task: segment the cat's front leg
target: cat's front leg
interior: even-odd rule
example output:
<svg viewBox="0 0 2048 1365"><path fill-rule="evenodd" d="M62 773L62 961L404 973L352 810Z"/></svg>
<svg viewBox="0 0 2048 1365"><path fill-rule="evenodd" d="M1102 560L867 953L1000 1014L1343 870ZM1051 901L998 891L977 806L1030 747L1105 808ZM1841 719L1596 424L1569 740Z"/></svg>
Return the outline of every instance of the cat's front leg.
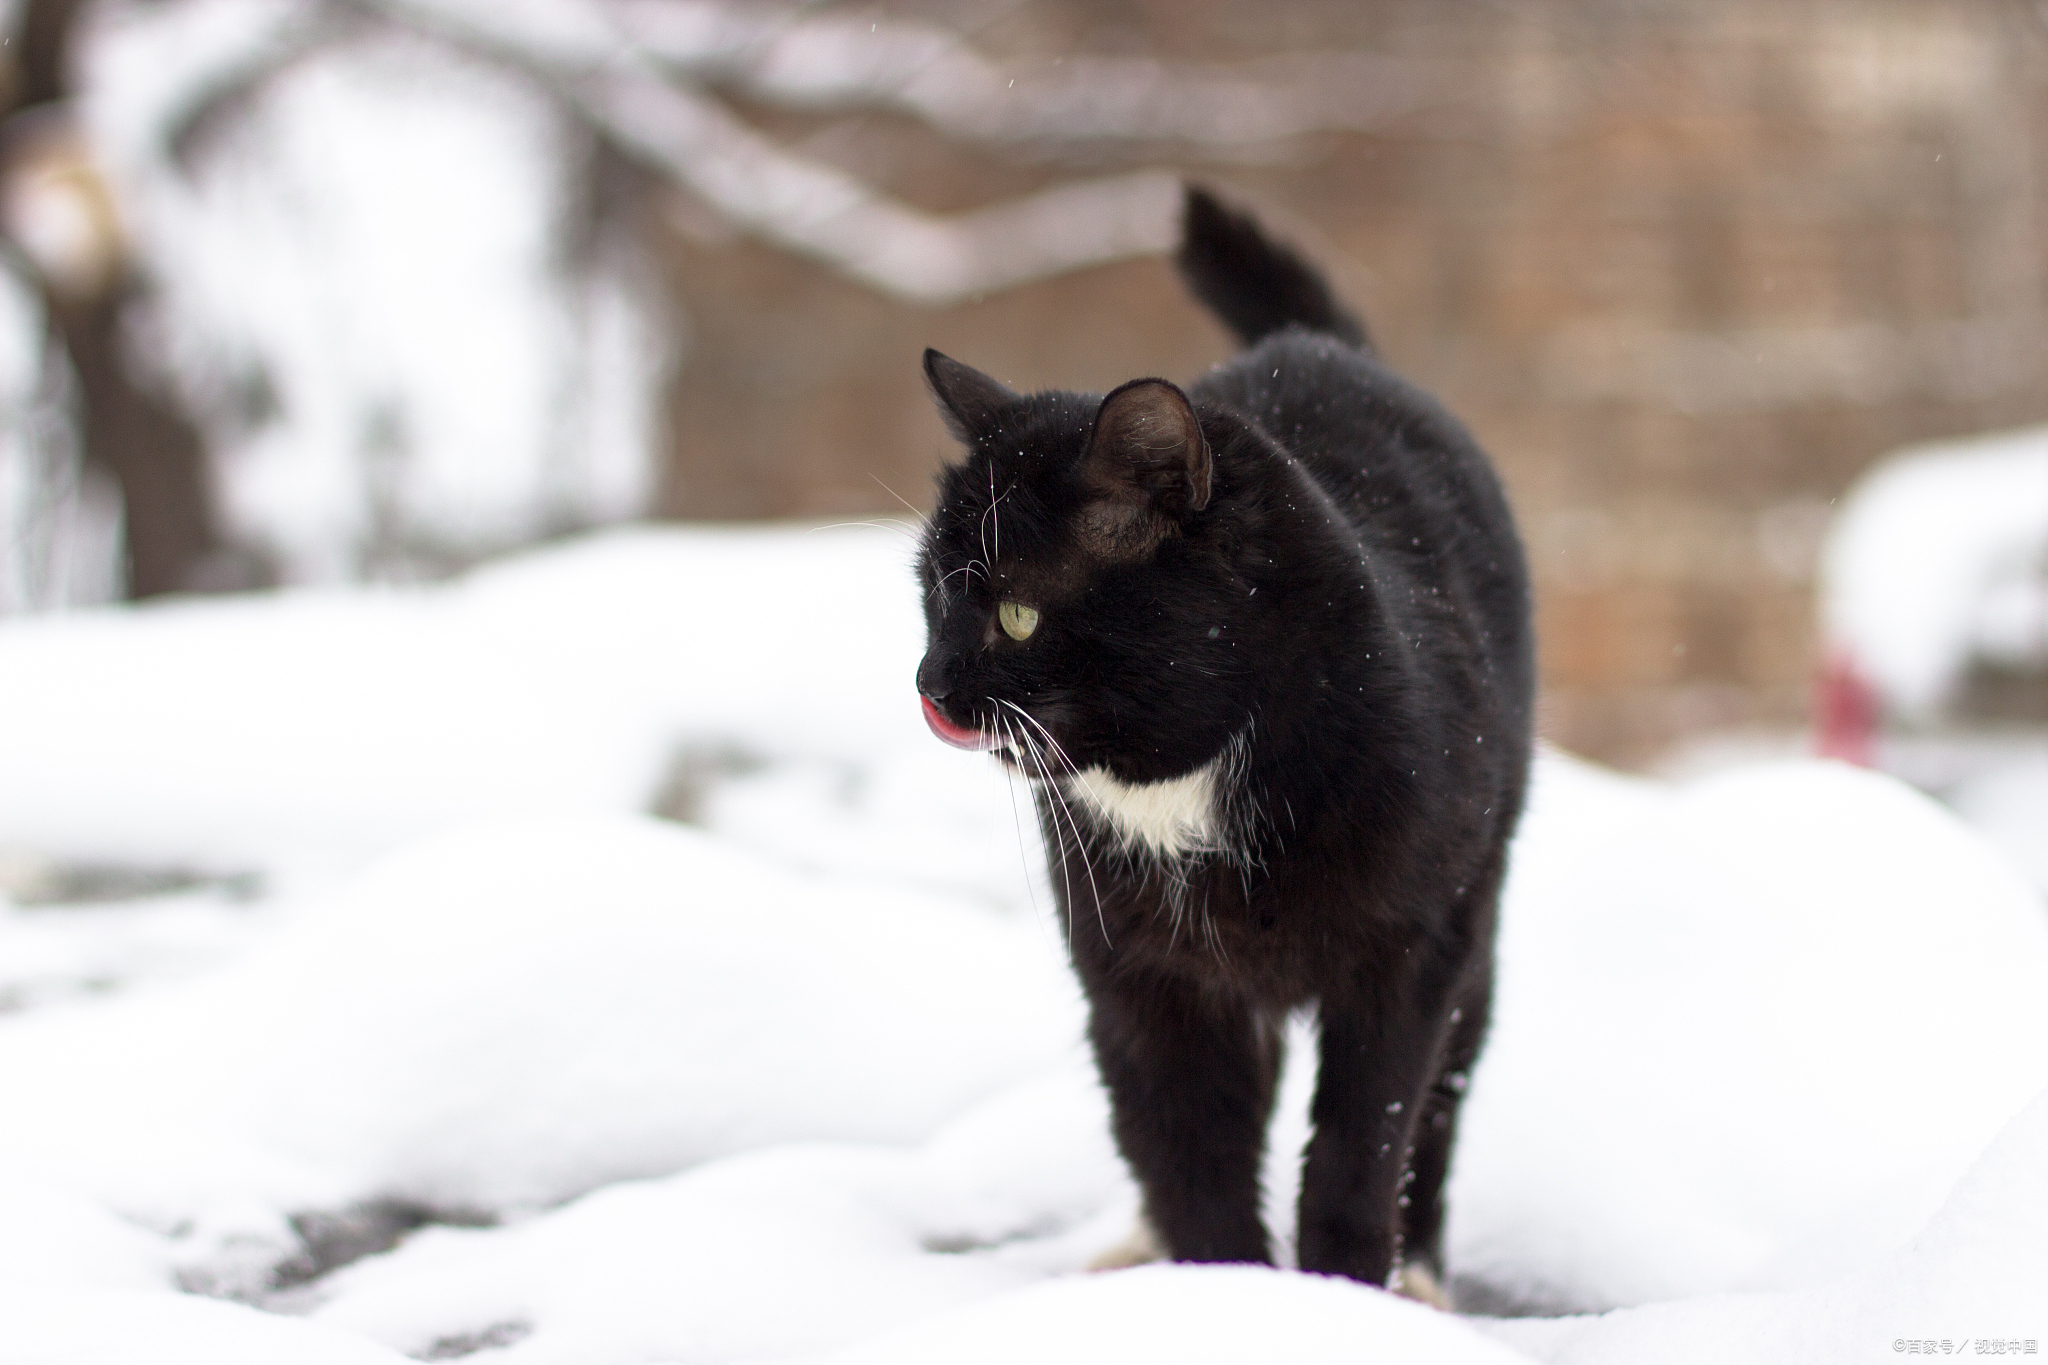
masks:
<svg viewBox="0 0 2048 1365"><path fill-rule="evenodd" d="M1278 1031L1261 1027L1252 1008L1223 1002L1166 977L1090 979L1091 1039L1111 1102L1116 1140L1143 1192L1146 1217L1171 1258L1182 1261L1271 1263L1267 1234L1260 1217L1259 1169L1278 1070Z"/></svg>
<svg viewBox="0 0 2048 1365"><path fill-rule="evenodd" d="M1306 1152L1299 1208L1298 1257L1302 1270L1341 1275L1375 1285L1387 1285L1400 1251L1401 1197L1423 1103L1434 1077L1442 1032L1437 1012L1405 1001L1391 1008L1383 992L1361 993L1357 998L1325 998L1319 1003L1320 1049L1318 1081L1312 1111L1314 1131Z"/></svg>

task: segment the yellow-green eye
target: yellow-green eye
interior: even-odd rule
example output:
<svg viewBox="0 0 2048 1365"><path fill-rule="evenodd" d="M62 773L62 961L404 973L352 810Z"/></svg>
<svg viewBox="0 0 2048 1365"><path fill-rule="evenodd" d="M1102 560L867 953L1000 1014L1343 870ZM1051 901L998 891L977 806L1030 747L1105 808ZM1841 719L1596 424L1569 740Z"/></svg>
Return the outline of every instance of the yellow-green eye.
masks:
<svg viewBox="0 0 2048 1365"><path fill-rule="evenodd" d="M1040 614L1037 610L1014 600L1005 599L998 605L998 620L1004 632L1013 639L1021 641L1031 636L1037 627Z"/></svg>

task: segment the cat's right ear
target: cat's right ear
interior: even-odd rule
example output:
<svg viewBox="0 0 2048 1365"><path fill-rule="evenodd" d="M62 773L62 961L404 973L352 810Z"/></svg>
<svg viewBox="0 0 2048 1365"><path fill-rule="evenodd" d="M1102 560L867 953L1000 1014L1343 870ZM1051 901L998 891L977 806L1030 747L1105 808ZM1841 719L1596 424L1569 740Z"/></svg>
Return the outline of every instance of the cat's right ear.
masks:
<svg viewBox="0 0 2048 1365"><path fill-rule="evenodd" d="M1190 516L1206 508L1211 496L1212 456L1196 415L1185 393L1167 380L1149 378L1131 381L1108 394L1101 403L1087 447L1076 470L1081 488L1093 498L1079 523L1085 539L1104 557L1115 560L1143 558Z"/></svg>
<svg viewBox="0 0 2048 1365"><path fill-rule="evenodd" d="M1139 510L1178 518L1203 509L1211 497L1212 457L1190 401L1180 388L1163 379L1138 379L1122 385L1103 399L1081 466L1082 480L1097 493Z"/></svg>
<svg viewBox="0 0 2048 1365"><path fill-rule="evenodd" d="M971 447L994 430L996 412L1020 400L1020 395L988 375L952 359L933 349L924 352L924 370L927 381L949 431L962 443Z"/></svg>

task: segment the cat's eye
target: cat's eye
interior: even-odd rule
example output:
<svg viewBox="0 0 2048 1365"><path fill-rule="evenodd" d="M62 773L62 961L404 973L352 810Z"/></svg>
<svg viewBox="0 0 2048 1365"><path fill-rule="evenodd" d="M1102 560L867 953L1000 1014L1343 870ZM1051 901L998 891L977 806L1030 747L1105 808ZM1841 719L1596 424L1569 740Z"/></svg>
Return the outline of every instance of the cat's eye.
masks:
<svg viewBox="0 0 2048 1365"><path fill-rule="evenodd" d="M1030 637L1037 628L1040 612L1015 600L1006 599L999 604L997 616L1000 625L1004 632L1014 640L1022 641Z"/></svg>

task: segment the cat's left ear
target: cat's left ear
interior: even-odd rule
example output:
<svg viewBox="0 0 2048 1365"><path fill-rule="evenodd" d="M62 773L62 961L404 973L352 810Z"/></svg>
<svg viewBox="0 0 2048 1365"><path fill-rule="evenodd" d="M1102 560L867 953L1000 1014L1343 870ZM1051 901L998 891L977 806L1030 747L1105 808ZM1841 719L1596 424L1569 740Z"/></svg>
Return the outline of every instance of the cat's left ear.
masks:
<svg viewBox="0 0 2048 1365"><path fill-rule="evenodd" d="M1104 398L1079 471L1082 481L1093 491L1134 512L1161 514L1176 519L1203 509L1211 499L1212 457L1188 397L1176 386L1162 378L1131 380Z"/></svg>

